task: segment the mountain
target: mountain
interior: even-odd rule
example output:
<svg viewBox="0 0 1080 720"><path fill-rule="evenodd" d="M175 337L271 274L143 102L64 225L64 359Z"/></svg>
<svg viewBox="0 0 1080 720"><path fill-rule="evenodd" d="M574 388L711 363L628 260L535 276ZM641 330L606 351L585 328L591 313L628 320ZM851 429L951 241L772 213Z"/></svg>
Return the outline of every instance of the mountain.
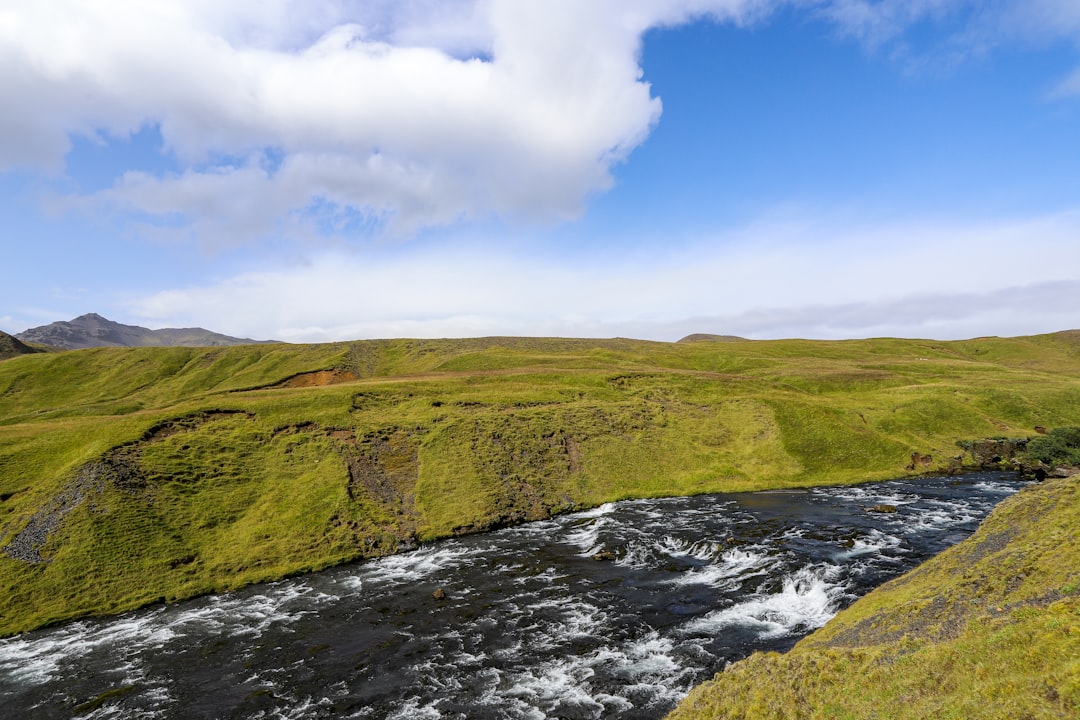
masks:
<svg viewBox="0 0 1080 720"><path fill-rule="evenodd" d="M15 337L0 330L0 360L2 360L21 355L42 352L40 349L28 346Z"/></svg>
<svg viewBox="0 0 1080 720"><path fill-rule="evenodd" d="M68 321L61 321L29 329L16 335L17 340L40 343L62 349L80 349L96 347L182 346L191 347L230 346L270 342L228 336L199 328L168 328L156 330L114 322L95 313L89 313Z"/></svg>

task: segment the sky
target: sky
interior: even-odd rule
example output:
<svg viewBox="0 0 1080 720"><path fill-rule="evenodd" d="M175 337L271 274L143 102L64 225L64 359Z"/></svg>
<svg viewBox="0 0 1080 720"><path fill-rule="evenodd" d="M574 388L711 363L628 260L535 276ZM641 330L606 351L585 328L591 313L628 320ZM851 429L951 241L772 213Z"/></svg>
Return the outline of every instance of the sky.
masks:
<svg viewBox="0 0 1080 720"><path fill-rule="evenodd" d="M754 339L1018 336L1080 327L1080 4L1074 0L442 0L38 0L0 3L0 249L0 329L11 333L90 312L142 327L202 327L240 337L301 342L397 337L543 336L626 337L671 341L691 333L732 334Z"/></svg>

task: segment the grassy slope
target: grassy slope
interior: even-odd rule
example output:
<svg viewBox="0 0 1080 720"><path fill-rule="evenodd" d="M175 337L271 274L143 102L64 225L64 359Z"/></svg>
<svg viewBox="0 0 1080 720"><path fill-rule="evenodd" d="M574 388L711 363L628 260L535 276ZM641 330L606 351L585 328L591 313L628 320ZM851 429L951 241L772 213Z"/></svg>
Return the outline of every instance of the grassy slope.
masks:
<svg viewBox="0 0 1080 720"><path fill-rule="evenodd" d="M929 470L946 466L959 438L1031 434L1033 426L1080 425L1080 341L1067 334L1019 339L983 339L954 343L903 340L653 343L636 341L499 338L446 341L379 341L313 346L258 345L229 348L113 348L17 357L0 363L0 548L47 515L58 523L39 553L50 562L32 565L0 553L0 635L87 613L118 611L161 598L175 599L399 550L409 543L527 519L619 498L855 481L902 475L913 451L934 456ZM329 369L351 382L320 387L281 387L293 376Z"/></svg>
<svg viewBox="0 0 1080 720"><path fill-rule="evenodd" d="M777 718L892 719L954 718L961 720L1072 718L1080 716L1080 495L1080 476L1035 485L1000 505L973 537L865 596L787 654L760 653L734 665L697 689L669 716L669 720Z"/></svg>

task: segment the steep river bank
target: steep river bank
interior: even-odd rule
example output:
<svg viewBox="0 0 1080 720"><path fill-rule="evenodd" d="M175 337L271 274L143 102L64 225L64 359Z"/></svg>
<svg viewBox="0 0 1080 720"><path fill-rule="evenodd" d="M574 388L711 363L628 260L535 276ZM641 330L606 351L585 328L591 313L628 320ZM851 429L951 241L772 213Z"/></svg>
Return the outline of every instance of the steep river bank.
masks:
<svg viewBox="0 0 1080 720"><path fill-rule="evenodd" d="M660 718L694 685L757 649L785 649L860 595L968 536L996 504L1023 484L1011 474L979 473L949 478L924 478L858 486L621 502L543 522L426 546L418 551L225 594L51 628L0 641L0 704L10 717L67 718L75 711L92 718Z"/></svg>

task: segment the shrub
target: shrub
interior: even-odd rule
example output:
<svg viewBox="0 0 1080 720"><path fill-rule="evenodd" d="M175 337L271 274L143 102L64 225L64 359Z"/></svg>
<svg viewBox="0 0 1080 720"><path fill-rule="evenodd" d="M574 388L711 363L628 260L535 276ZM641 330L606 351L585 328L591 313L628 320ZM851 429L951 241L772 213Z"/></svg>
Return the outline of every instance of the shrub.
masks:
<svg viewBox="0 0 1080 720"><path fill-rule="evenodd" d="M1062 427L1056 428L1045 435L1034 438L1027 444L1027 453L1029 460L1035 460L1051 466L1070 465L1080 465L1080 427Z"/></svg>

